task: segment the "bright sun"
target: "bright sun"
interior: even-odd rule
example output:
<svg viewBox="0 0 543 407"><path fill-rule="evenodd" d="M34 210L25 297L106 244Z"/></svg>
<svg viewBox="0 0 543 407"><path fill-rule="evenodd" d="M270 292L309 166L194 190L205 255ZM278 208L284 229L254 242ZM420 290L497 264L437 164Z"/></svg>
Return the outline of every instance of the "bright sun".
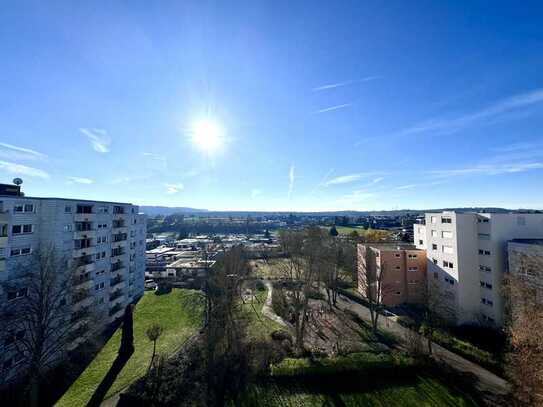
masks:
<svg viewBox="0 0 543 407"><path fill-rule="evenodd" d="M207 153L211 153L219 149L224 143L224 136L223 131L219 124L211 119L204 119L195 123L192 129L191 136L192 141L196 147Z"/></svg>

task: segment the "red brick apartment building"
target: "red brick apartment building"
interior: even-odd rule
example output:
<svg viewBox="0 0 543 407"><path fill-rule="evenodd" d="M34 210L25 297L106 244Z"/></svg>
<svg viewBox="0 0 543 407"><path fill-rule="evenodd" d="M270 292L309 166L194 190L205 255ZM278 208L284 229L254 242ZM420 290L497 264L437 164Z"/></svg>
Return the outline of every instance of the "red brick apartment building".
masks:
<svg viewBox="0 0 543 407"><path fill-rule="evenodd" d="M417 249L414 245L399 243L377 243L375 244L358 244L357 249L358 271L358 290L362 296L368 297L368 288L365 277L370 276L370 281L376 281L375 276L381 275L380 293L383 305L394 306L406 303L414 304L423 302L426 288L426 250Z"/></svg>

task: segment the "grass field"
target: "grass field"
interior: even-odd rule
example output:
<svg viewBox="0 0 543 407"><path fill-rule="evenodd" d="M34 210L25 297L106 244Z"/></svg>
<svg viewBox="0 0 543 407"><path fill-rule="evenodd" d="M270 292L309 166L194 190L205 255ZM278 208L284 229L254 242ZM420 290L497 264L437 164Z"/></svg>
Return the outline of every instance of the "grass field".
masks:
<svg viewBox="0 0 543 407"><path fill-rule="evenodd" d="M468 396L449 387L437 379L424 375L411 358L385 353L378 354L365 352L336 358L313 361L306 359L287 359L272 368L272 378L251 385L236 405L245 406L263 405L272 407L325 406L406 406L410 407L427 406L477 406L476 402Z"/></svg>
<svg viewBox="0 0 543 407"><path fill-rule="evenodd" d="M157 343L157 354L167 355L173 352L191 335L198 329L202 321L202 310L199 306L187 307L189 303L196 304L195 298L197 292L189 290L174 289L171 293L157 296L152 292L146 292L144 296L135 307L134 316L134 339L135 351L119 374L107 393L106 398L116 394L135 380L144 375L149 363L152 353L152 346L145 333L146 329L153 323L159 323L163 328L163 332ZM117 355L121 338L121 332L119 328L87 368L72 385L56 405L61 406L82 406L87 404L96 389L110 368Z"/></svg>

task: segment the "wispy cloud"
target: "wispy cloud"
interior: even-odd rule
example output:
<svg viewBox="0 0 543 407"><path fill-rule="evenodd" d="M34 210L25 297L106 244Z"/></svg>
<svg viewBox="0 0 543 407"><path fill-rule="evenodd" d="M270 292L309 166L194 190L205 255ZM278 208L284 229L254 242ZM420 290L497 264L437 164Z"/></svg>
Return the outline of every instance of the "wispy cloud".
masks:
<svg viewBox="0 0 543 407"><path fill-rule="evenodd" d="M355 190L348 194L342 196L336 200L336 203L346 207L351 208L355 207L363 203L365 203L379 196L374 192L370 192L363 190Z"/></svg>
<svg viewBox="0 0 543 407"><path fill-rule="evenodd" d="M163 156L158 154L147 152L145 152L142 154L150 159L160 161L166 161L166 158Z"/></svg>
<svg viewBox="0 0 543 407"><path fill-rule="evenodd" d="M254 199L261 195L262 194L262 190L258 189L254 188L256 189L252 189L251 194L251 198Z"/></svg>
<svg viewBox="0 0 543 407"><path fill-rule="evenodd" d="M93 128L94 129L83 128L79 128L80 132L84 134L89 140L93 149L100 153L106 153L110 151L109 147L111 143L111 139L108 135L106 130Z"/></svg>
<svg viewBox="0 0 543 407"><path fill-rule="evenodd" d="M484 164L457 169L442 170L430 171L429 174L441 177L447 177L469 175L497 175L509 173L519 173L534 170L543 169L543 162L532 162L530 163L523 163L501 164L494 165L490 164Z"/></svg>
<svg viewBox="0 0 543 407"><path fill-rule="evenodd" d="M0 157L7 158L14 160L42 160L48 157L44 154L39 152L28 148L21 147L6 143L0 141Z"/></svg>
<svg viewBox="0 0 543 407"><path fill-rule="evenodd" d="M290 199L292 194L294 185L295 177L295 168L294 164L291 164L289 171L289 177L288 175L289 180L288 193L288 199Z"/></svg>
<svg viewBox="0 0 543 407"><path fill-rule="evenodd" d="M150 175L140 175L138 176L124 176L113 178L109 183L113 185L124 184L135 182L143 181L152 178L152 176Z"/></svg>
<svg viewBox="0 0 543 407"><path fill-rule="evenodd" d="M315 111L314 113L317 114L323 113L340 109L348 107L352 105L351 103L345 103L347 104L342 104L333 106Z"/></svg>
<svg viewBox="0 0 543 407"><path fill-rule="evenodd" d="M176 184L165 184L167 194L174 194L179 192L183 190L184 189L184 185L182 183L178 183Z"/></svg>
<svg viewBox="0 0 543 407"><path fill-rule="evenodd" d="M405 184L407 185L402 185L395 188L395 189L400 190L404 190L411 189L415 188L419 186L419 184Z"/></svg>
<svg viewBox="0 0 543 407"><path fill-rule="evenodd" d="M35 168L15 163L4 161L0 161L0 169L6 172L14 175L25 176L40 178L45 179L49 179L50 177L48 173L40 169Z"/></svg>
<svg viewBox="0 0 543 407"><path fill-rule="evenodd" d="M94 182L94 180L88 178L78 177L69 176L68 179L69 180L68 183L73 184L73 183L84 184L93 184Z"/></svg>
<svg viewBox="0 0 543 407"><path fill-rule="evenodd" d="M378 172L366 172L364 173L357 173L339 176L326 180L323 184L324 186L337 185L345 184L355 182L361 179L382 174ZM375 184L381 182L384 178L379 176L373 180L369 185Z"/></svg>
<svg viewBox="0 0 543 407"><path fill-rule="evenodd" d="M518 109L525 108L543 102L543 87L533 91L521 94L518 94L508 98L500 100L490 105L483 109L454 118L434 118L404 129L395 134L399 136L431 132L439 134L450 134L458 131L471 125L494 119L499 116L509 114Z"/></svg>
<svg viewBox="0 0 543 407"><path fill-rule="evenodd" d="M380 76L369 76L361 79L351 80L340 82L318 86L312 89L314 91L319 91L332 89L349 85L357 83L366 82L374 80L380 78Z"/></svg>

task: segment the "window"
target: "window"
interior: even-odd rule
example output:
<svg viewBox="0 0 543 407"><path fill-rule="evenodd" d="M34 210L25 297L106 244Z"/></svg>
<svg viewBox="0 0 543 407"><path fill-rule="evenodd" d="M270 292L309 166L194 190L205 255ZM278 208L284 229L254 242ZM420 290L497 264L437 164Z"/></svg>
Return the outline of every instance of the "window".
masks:
<svg viewBox="0 0 543 407"><path fill-rule="evenodd" d="M450 246L443 245L442 248L442 250L444 253L451 254L453 253L453 248L454 247Z"/></svg>
<svg viewBox="0 0 543 407"><path fill-rule="evenodd" d="M401 293L402 292L398 291L394 294L399 295L401 295Z"/></svg>
<svg viewBox="0 0 543 407"><path fill-rule="evenodd" d="M70 206L65 206L65 208L64 212L67 213L71 213L72 211L72 207Z"/></svg>
<svg viewBox="0 0 543 407"><path fill-rule="evenodd" d="M479 265L479 270L481 271L488 272L492 272L491 267L482 265Z"/></svg>
<svg viewBox="0 0 543 407"><path fill-rule="evenodd" d="M438 250L438 248L437 244L432 244L432 250Z"/></svg>
<svg viewBox="0 0 543 407"><path fill-rule="evenodd" d="M432 224L436 224L437 223L437 219L436 216L431 216L431 222Z"/></svg>
<svg viewBox="0 0 543 407"><path fill-rule="evenodd" d="M400 266L395 266L396 271L397 270L400 270Z"/></svg>
<svg viewBox="0 0 543 407"><path fill-rule="evenodd" d="M490 234L483 233L479 233L478 236L479 239L485 240L489 240L490 238Z"/></svg>
<svg viewBox="0 0 543 407"><path fill-rule="evenodd" d="M73 229L73 225L71 224L66 224L65 226L64 224L63 230L66 231L72 231Z"/></svg>
<svg viewBox="0 0 543 407"><path fill-rule="evenodd" d="M453 237L453 233L450 231L442 231L442 238L451 238Z"/></svg>
<svg viewBox="0 0 543 407"><path fill-rule="evenodd" d="M439 276L438 272L434 272L434 279L438 279L439 277Z"/></svg>
<svg viewBox="0 0 543 407"><path fill-rule="evenodd" d="M18 204L20 205L14 205L14 212L23 212L24 210L24 205Z"/></svg>
<svg viewBox="0 0 543 407"><path fill-rule="evenodd" d="M433 265L434 264L438 265L436 264L438 264L438 260L434 258L432 258Z"/></svg>
<svg viewBox="0 0 543 407"><path fill-rule="evenodd" d="M490 289L491 291L492 287L492 284L488 283L485 283L485 288Z"/></svg>
<svg viewBox="0 0 543 407"><path fill-rule="evenodd" d="M423 245L423 240L420 240L419 238L419 245Z"/></svg>
<svg viewBox="0 0 543 407"><path fill-rule="evenodd" d="M12 228L12 234L31 233L33 232L33 225L31 224L27 224L23 225L13 225Z"/></svg>
<svg viewBox="0 0 543 407"><path fill-rule="evenodd" d="M481 298L481 303L487 305L487 306L492 307L493 305L493 301L485 298L483 298L485 297Z"/></svg>
<svg viewBox="0 0 543 407"><path fill-rule="evenodd" d="M453 268L454 267L452 262L444 261L443 262L443 267L449 268Z"/></svg>
<svg viewBox="0 0 543 407"><path fill-rule="evenodd" d="M481 287L485 287L485 282L484 281L480 281L480 285Z"/></svg>
<svg viewBox="0 0 543 407"><path fill-rule="evenodd" d="M453 278L445 277L445 279L444 280L451 285L454 285L454 280Z"/></svg>
<svg viewBox="0 0 543 407"><path fill-rule="evenodd" d="M431 230L431 236L433 237L437 237L438 235L438 234L437 230Z"/></svg>
<svg viewBox="0 0 543 407"><path fill-rule="evenodd" d="M444 224L451 224L452 222L452 218L446 217L442 217L441 219L441 223Z"/></svg>
<svg viewBox="0 0 543 407"><path fill-rule="evenodd" d="M415 254L410 254L409 253L408 258L417 258L417 255Z"/></svg>
<svg viewBox="0 0 543 407"><path fill-rule="evenodd" d="M32 204L25 204L24 207L24 212L34 212L34 205Z"/></svg>
<svg viewBox="0 0 543 407"><path fill-rule="evenodd" d="M418 267L414 266L413 267L409 267L408 270L409 271L418 271Z"/></svg>
<svg viewBox="0 0 543 407"><path fill-rule="evenodd" d="M484 250L484 255L491 255L491 252L488 250Z"/></svg>
<svg viewBox="0 0 543 407"><path fill-rule="evenodd" d="M100 206L98 209L98 213L104 214L109 212L109 208L106 206Z"/></svg>
<svg viewBox="0 0 543 407"><path fill-rule="evenodd" d="M12 248L10 251L10 256L13 256L26 255L31 253L31 247L29 246L21 248Z"/></svg>
<svg viewBox="0 0 543 407"><path fill-rule="evenodd" d="M400 254L399 253L395 253L395 257L399 258L400 256Z"/></svg>
<svg viewBox="0 0 543 407"><path fill-rule="evenodd" d="M95 289L96 291L100 291L104 289L105 287L105 283L103 282L100 283L95 285Z"/></svg>

